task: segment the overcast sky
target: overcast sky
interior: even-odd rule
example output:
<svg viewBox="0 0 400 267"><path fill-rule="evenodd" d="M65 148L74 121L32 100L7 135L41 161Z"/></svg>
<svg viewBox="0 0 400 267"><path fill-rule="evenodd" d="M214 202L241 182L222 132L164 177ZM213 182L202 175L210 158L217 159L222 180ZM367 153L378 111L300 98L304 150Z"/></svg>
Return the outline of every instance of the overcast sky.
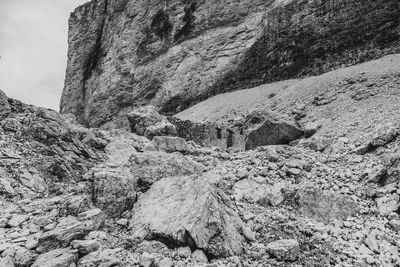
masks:
<svg viewBox="0 0 400 267"><path fill-rule="evenodd" d="M0 88L10 97L15 98L27 103L58 110L64 79L67 57L67 38L69 14L78 6L89 0L0 0Z"/></svg>

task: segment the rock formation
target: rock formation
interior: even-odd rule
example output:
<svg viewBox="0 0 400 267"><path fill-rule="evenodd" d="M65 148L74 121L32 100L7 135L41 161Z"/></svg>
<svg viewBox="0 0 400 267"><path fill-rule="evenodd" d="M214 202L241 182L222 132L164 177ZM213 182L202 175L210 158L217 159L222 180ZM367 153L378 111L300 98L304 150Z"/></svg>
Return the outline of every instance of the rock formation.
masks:
<svg viewBox="0 0 400 267"><path fill-rule="evenodd" d="M395 0L351 0L347 1L335 0L243 1L217 1L176 0L168 2L132 0L94 0L74 10L69 21L69 41L68 64L61 106L61 113L73 113L80 123L91 126L121 127L126 128L128 124L126 115L133 107L154 104L162 113L173 114L216 94L234 90L252 87L268 82L319 74L347 65L352 65L399 51L400 4Z"/></svg>

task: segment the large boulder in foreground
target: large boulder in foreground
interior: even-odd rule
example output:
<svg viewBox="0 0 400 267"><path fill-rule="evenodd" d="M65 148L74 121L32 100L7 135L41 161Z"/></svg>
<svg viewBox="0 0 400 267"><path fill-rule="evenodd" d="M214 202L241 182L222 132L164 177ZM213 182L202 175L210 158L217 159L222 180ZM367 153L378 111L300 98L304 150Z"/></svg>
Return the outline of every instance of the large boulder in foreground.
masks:
<svg viewBox="0 0 400 267"><path fill-rule="evenodd" d="M130 222L130 226L134 238L160 240L166 243L170 246L188 246L201 249L213 257L224 257L241 253L243 238L241 234L243 224L236 212L236 210L231 201L221 192L210 185L204 176L190 176L172 177L163 179L154 184L149 191L144 194L135 205L133 211L134 215Z"/></svg>

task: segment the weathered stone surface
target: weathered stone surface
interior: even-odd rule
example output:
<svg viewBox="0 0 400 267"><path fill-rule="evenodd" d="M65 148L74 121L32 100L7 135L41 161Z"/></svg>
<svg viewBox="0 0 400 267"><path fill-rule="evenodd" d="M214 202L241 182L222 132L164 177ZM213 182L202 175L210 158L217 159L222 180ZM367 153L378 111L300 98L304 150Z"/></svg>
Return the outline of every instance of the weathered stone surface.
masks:
<svg viewBox="0 0 400 267"><path fill-rule="evenodd" d="M134 110L128 114L128 119L130 124L130 128L132 132L146 137L151 139L155 136L160 136L169 135L173 136L178 135L175 126L168 121L167 118L159 114L156 110L154 106L146 106Z"/></svg>
<svg viewBox="0 0 400 267"><path fill-rule="evenodd" d="M297 193L297 197L298 203L300 207L301 212L305 215L327 224L327 223L331 222L336 219L345 219L348 217L356 215L359 209L356 203L350 199L344 196L337 196L333 193L320 190L316 188L307 187L301 190Z"/></svg>
<svg viewBox="0 0 400 267"><path fill-rule="evenodd" d="M299 244L297 240L293 239L286 239L282 240L278 240L267 244L267 251L279 260L284 261L294 261L298 258L300 251Z"/></svg>
<svg viewBox="0 0 400 267"><path fill-rule="evenodd" d="M185 140L185 139L178 137L157 136L155 136L152 141L152 145L153 144L155 149L158 150L169 152L180 152L185 153L190 151L190 150L189 146Z"/></svg>
<svg viewBox="0 0 400 267"><path fill-rule="evenodd" d="M78 260L78 251L76 250L64 249L56 249L40 255L37 259L32 266L33 267L69 267L73 264Z"/></svg>
<svg viewBox="0 0 400 267"><path fill-rule="evenodd" d="M8 104L8 99L4 92L1 89L0 92L0 120L4 119L10 112L11 114L11 109L9 103Z"/></svg>
<svg viewBox="0 0 400 267"><path fill-rule="evenodd" d="M15 215L8 221L8 225L11 227L16 227L23 223L25 221L29 219L29 216L25 215Z"/></svg>
<svg viewBox="0 0 400 267"><path fill-rule="evenodd" d="M10 256L7 256L3 258L0 258L0 266L5 267L13 267L15 266L13 260Z"/></svg>
<svg viewBox="0 0 400 267"><path fill-rule="evenodd" d="M163 240L171 245L178 246L186 245L195 246L214 256L226 256L240 253L242 249L241 244L244 238L240 235L242 228L242 223L230 201L223 193L218 190L212 188L204 177L193 175L195 176L185 176L165 178L154 184L149 191L144 194L135 205L133 211L133 217L130 223L130 227L134 237L150 239Z"/></svg>
<svg viewBox="0 0 400 267"><path fill-rule="evenodd" d="M378 211L381 215L386 216L390 214L392 212L397 210L399 206L399 196L397 195L391 195L387 196L384 196L376 200Z"/></svg>
<svg viewBox="0 0 400 267"><path fill-rule="evenodd" d="M210 96L238 88L252 87L266 82L325 72L343 65L350 65L398 51L399 6L395 0L374 2L374 8L370 8L370 1L354 0L343 3L339 1L322 2L290 1L195 1L191 2L176 0L167 3L131 0L127 1L111 1L101 0L88 3L76 9L70 18L68 65L61 106L62 113L74 113L79 121L93 126L108 123L121 126L127 125L125 116L133 106L153 104L164 112L173 113Z"/></svg>
<svg viewBox="0 0 400 267"><path fill-rule="evenodd" d="M295 125L278 119L270 118L266 120L252 129L249 129L249 132L246 138L246 142L245 147L246 150L253 149L259 146L286 144L297 139L301 138L305 133Z"/></svg>
<svg viewBox="0 0 400 267"><path fill-rule="evenodd" d="M92 252L81 258L79 260L77 264L77 267L82 267L101 266L119 266L121 263L120 259L117 258L116 255L120 250L121 249L106 249L104 250Z"/></svg>
<svg viewBox="0 0 400 267"><path fill-rule="evenodd" d="M95 240L75 240L71 242L71 247L74 247L72 248L77 249L80 255L85 255L90 253L99 249L100 245L101 244L97 241Z"/></svg>
<svg viewBox="0 0 400 267"><path fill-rule="evenodd" d="M104 223L104 217L98 217L88 221L79 221L72 217L71 218L67 218L61 221L54 230L51 230L42 234L39 239L39 246L36 251L45 252L55 249L67 247L71 241L84 238L89 232L96 230Z"/></svg>
<svg viewBox="0 0 400 267"><path fill-rule="evenodd" d="M152 151L134 155L130 158L130 167L134 176L136 177L138 186L140 191L146 190L154 183L161 179L173 176L189 175L201 173L205 170L204 166L179 153L169 153Z"/></svg>

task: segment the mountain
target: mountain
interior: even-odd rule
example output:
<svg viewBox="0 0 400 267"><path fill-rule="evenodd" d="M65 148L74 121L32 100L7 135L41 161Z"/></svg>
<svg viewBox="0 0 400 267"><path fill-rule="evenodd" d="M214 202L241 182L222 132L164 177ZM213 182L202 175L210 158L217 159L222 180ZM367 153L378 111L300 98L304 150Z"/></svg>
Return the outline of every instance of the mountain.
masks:
<svg viewBox="0 0 400 267"><path fill-rule="evenodd" d="M90 126L127 127L126 114L135 107L150 104L154 105L163 114L172 115L214 95L225 92L257 86L269 82L320 74L339 68L378 58L387 54L399 52L400 4L395 0L349 0L345 1L299 0L214 1L210 0L197 1L191 0L158 1L122 0L94 0L74 10L69 21L69 40L68 63L64 88L60 107L62 113L73 113L80 123Z"/></svg>

